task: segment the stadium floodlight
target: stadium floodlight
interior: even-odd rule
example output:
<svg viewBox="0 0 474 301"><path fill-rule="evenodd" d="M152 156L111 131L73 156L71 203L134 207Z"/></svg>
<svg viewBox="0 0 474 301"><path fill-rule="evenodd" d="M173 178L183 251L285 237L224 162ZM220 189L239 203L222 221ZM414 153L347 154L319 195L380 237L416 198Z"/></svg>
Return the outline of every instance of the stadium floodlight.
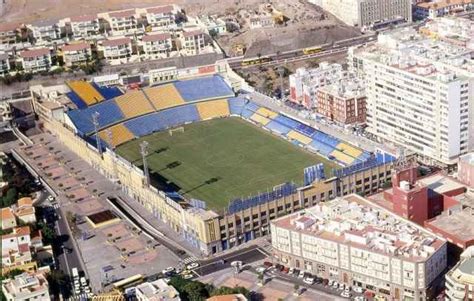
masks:
<svg viewBox="0 0 474 301"><path fill-rule="evenodd" d="M99 152L99 154L102 154L101 146L100 142L100 138L98 133L99 121L100 113L96 111L92 114L92 121L94 125L95 136L96 140L97 148Z"/></svg>
<svg viewBox="0 0 474 301"><path fill-rule="evenodd" d="M113 162L112 161L113 169L113 176L115 180L118 180L118 176L116 162L115 146L113 143L113 134L110 128L106 130L109 145L109 149L110 149L112 154L112 158Z"/></svg>
<svg viewBox="0 0 474 301"><path fill-rule="evenodd" d="M143 164L143 168L145 176L146 185L148 186L150 184L148 167L147 164L146 157L148 154L148 147L149 143L146 141L144 141L140 143L140 152L142 156Z"/></svg>
<svg viewBox="0 0 474 301"><path fill-rule="evenodd" d="M281 65L278 69L278 72L280 76L280 99L282 103L284 100L284 91L283 76L285 72L284 66L283 68Z"/></svg>

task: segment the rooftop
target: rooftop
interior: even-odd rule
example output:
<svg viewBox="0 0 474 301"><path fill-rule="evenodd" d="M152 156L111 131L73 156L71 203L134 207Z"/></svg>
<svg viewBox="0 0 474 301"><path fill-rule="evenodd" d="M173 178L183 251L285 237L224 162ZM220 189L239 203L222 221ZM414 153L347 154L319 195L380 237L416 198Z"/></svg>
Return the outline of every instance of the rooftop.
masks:
<svg viewBox="0 0 474 301"><path fill-rule="evenodd" d="M135 11L134 9L130 9L130 10L119 11L113 12L108 13L109 17L114 18L129 18L135 15Z"/></svg>
<svg viewBox="0 0 474 301"><path fill-rule="evenodd" d="M149 42L157 41L166 40L171 38L171 35L168 33L160 33L158 34L148 34L144 36L143 35L142 41Z"/></svg>
<svg viewBox="0 0 474 301"><path fill-rule="evenodd" d="M443 194L452 191L465 188L466 186L456 180L441 173L438 173L433 175L425 177L419 178L418 182L439 194Z"/></svg>
<svg viewBox="0 0 474 301"><path fill-rule="evenodd" d="M447 7L452 6L463 4L467 4L472 3L472 0L442 0L440 1L435 1L418 3L417 6L422 8L429 9L442 9Z"/></svg>
<svg viewBox="0 0 474 301"><path fill-rule="evenodd" d="M164 6L160 6L148 8L146 10L147 13L158 14L168 14L172 12L174 8L172 5L168 5Z"/></svg>
<svg viewBox="0 0 474 301"><path fill-rule="evenodd" d="M458 264L452 269L447 273L447 277L449 277L453 279L457 282L461 284L470 285L474 285L474 246L468 248L461 254L461 258Z"/></svg>
<svg viewBox="0 0 474 301"><path fill-rule="evenodd" d="M103 41L102 44L104 46L116 46L128 44L131 42L131 39L127 37L123 38L113 39Z"/></svg>
<svg viewBox="0 0 474 301"><path fill-rule="evenodd" d="M470 164L470 165L474 165L474 152L470 153L469 153L460 157L460 161Z"/></svg>
<svg viewBox="0 0 474 301"><path fill-rule="evenodd" d="M177 291L173 286L169 285L162 279L157 280L152 282L147 282L136 286L136 290L146 297L151 300L180 300L179 295Z"/></svg>
<svg viewBox="0 0 474 301"><path fill-rule="evenodd" d="M61 48L63 52L75 51L87 49L91 47L89 43L81 42L82 43L78 43L61 46L63 47Z"/></svg>
<svg viewBox="0 0 474 301"><path fill-rule="evenodd" d="M5 208L1 208L1 219L3 220L10 219L14 219L15 217L12 212L11 208L7 207Z"/></svg>
<svg viewBox="0 0 474 301"><path fill-rule="evenodd" d="M36 49L27 50L20 52L20 56L24 58L33 58L50 54L50 52L49 48L40 48Z"/></svg>
<svg viewBox="0 0 474 301"><path fill-rule="evenodd" d="M415 261L424 261L443 245L445 241L419 226L357 195L353 194L348 196L320 204L291 215L283 217L273 222L276 226L344 244L366 249L374 252Z"/></svg>
<svg viewBox="0 0 474 301"><path fill-rule="evenodd" d="M80 16L75 16L70 18L71 22L83 22L92 21L98 19L97 15L84 15Z"/></svg>

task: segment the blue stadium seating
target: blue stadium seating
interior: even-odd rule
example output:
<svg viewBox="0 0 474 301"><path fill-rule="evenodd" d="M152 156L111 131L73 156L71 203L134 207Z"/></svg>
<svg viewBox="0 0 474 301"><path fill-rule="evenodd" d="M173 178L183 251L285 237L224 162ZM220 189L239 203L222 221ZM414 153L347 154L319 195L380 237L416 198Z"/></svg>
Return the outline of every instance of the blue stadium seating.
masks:
<svg viewBox="0 0 474 301"><path fill-rule="evenodd" d="M320 131L316 131L314 135L313 134L313 139L320 141L335 148L340 142L340 140L336 139L336 138L324 133Z"/></svg>
<svg viewBox="0 0 474 301"><path fill-rule="evenodd" d="M321 142L317 140L314 140L308 145L312 148L316 150L320 153L327 157L331 152L335 150L333 146L332 148L331 146Z"/></svg>
<svg viewBox="0 0 474 301"><path fill-rule="evenodd" d="M105 100L111 99L119 96L123 94L117 87L103 87L99 86L95 83L92 83L92 84L97 91L103 96Z"/></svg>
<svg viewBox="0 0 474 301"><path fill-rule="evenodd" d="M311 137L316 131L317 130L312 127L308 126L304 124L300 123L296 128L296 132L297 131L307 136Z"/></svg>
<svg viewBox="0 0 474 301"><path fill-rule="evenodd" d="M228 98L229 108L231 115L240 115L242 111L245 104L245 100L241 98L238 97Z"/></svg>
<svg viewBox="0 0 474 301"><path fill-rule="evenodd" d="M278 115L277 117L273 119L273 120L278 122L292 129L296 129L296 128L300 123L297 121L288 117L282 115Z"/></svg>
<svg viewBox="0 0 474 301"><path fill-rule="evenodd" d="M92 116L95 112L99 112L99 129L108 125L119 122L120 120L124 119L124 116L120 109L114 100L108 100L82 110L74 110L67 112L71 120L75 125L78 131L84 134L88 134L94 131L94 126L92 122Z"/></svg>
<svg viewBox="0 0 474 301"><path fill-rule="evenodd" d="M206 99L217 98L221 98L234 96L234 93L222 77L218 75L213 76L205 77L188 80L180 81L175 82L174 84L181 96L185 101L194 101Z"/></svg>
<svg viewBox="0 0 474 301"><path fill-rule="evenodd" d="M76 105L78 109L83 109L87 108L87 104L81 100L79 96L75 93L71 91L71 92L66 93L67 97Z"/></svg>
<svg viewBox="0 0 474 301"><path fill-rule="evenodd" d="M125 122L125 126L137 137L147 135L151 133L183 124L189 122L195 122L200 120L199 113L194 105L186 105L184 106L178 107L165 110L136 118Z"/></svg>
<svg viewBox="0 0 474 301"><path fill-rule="evenodd" d="M247 102L249 103L246 103L243 110L242 111L241 116L247 119L249 119L260 107L254 103L251 102Z"/></svg>
<svg viewBox="0 0 474 301"><path fill-rule="evenodd" d="M287 134L291 129L280 123L274 120L273 120L270 122L265 126L266 128L278 133L283 134Z"/></svg>

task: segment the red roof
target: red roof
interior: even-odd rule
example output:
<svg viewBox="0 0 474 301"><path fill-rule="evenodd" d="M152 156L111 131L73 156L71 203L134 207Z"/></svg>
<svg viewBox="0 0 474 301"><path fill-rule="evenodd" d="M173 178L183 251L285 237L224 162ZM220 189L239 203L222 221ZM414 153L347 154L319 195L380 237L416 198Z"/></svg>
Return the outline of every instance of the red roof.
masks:
<svg viewBox="0 0 474 301"><path fill-rule="evenodd" d="M126 38L122 38L110 40L106 40L102 42L102 45L105 46L117 46L121 45L128 44L131 42L131 39L127 37Z"/></svg>
<svg viewBox="0 0 474 301"><path fill-rule="evenodd" d="M127 18L131 17L135 15L135 10L131 9L133 10L129 10L113 12L109 13L110 18L111 17L120 18Z"/></svg>
<svg viewBox="0 0 474 301"><path fill-rule="evenodd" d="M98 18L97 15L81 15L83 16L78 16L72 17L70 18L71 22L84 22L96 20Z"/></svg>
<svg viewBox="0 0 474 301"><path fill-rule="evenodd" d="M148 42L159 41L169 39L171 38L171 35L167 33L162 33L160 34L155 34L147 35L143 36L142 41Z"/></svg>
<svg viewBox="0 0 474 301"><path fill-rule="evenodd" d="M1 23L0 21L0 32L6 32L13 31L21 27L21 24L19 23Z"/></svg>
<svg viewBox="0 0 474 301"><path fill-rule="evenodd" d="M186 37L190 37L200 35L204 33L200 30L192 30L194 31L183 32L183 36Z"/></svg>
<svg viewBox="0 0 474 301"><path fill-rule="evenodd" d="M49 48L38 48L40 49L35 49L27 50L20 52L20 56L24 58L32 58L42 56L49 54L50 54L50 52Z"/></svg>
<svg viewBox="0 0 474 301"><path fill-rule="evenodd" d="M85 49L89 49L91 47L90 44L83 42L81 43L71 44L62 46L62 50L63 52L76 51Z"/></svg>
<svg viewBox="0 0 474 301"><path fill-rule="evenodd" d="M30 251L29 245L26 243L22 244L19 244L18 246L19 252L24 253L28 252L29 251Z"/></svg>
<svg viewBox="0 0 474 301"><path fill-rule="evenodd" d="M168 5L166 6L161 6L149 8L145 11L148 13L157 14L165 14L170 13L173 11L173 7L172 5Z"/></svg>

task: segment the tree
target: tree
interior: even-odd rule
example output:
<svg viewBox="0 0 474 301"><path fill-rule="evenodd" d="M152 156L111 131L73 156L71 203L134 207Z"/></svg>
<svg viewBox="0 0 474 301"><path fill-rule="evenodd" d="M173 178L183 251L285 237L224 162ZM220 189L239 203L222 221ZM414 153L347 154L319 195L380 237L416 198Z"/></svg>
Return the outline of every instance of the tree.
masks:
<svg viewBox="0 0 474 301"><path fill-rule="evenodd" d="M53 295L57 295L60 293L61 287L67 284L68 282L68 276L65 274L60 270L51 270L47 275L47 280L49 284L49 286Z"/></svg>
<svg viewBox="0 0 474 301"><path fill-rule="evenodd" d="M224 286L223 286L212 290L212 291L210 295L213 296L225 295L234 294L241 294L247 297L248 298L250 298L250 291L244 287L237 286L232 288Z"/></svg>
<svg viewBox="0 0 474 301"><path fill-rule="evenodd" d="M259 284L262 285L264 284L264 277L263 273L259 273L258 276Z"/></svg>
<svg viewBox="0 0 474 301"><path fill-rule="evenodd" d="M206 298L209 297L209 293L206 286L202 283L197 281L192 281L190 282L184 286L184 291L187 293L189 301L200 301L204 299L202 298Z"/></svg>
<svg viewBox="0 0 474 301"><path fill-rule="evenodd" d="M42 232L43 238L46 243L51 243L55 240L56 236L56 234L55 230L46 224L45 224L41 222L38 224Z"/></svg>
<svg viewBox="0 0 474 301"><path fill-rule="evenodd" d="M5 195L0 198L1 202L1 207L8 207L12 205L12 204L16 202L18 196L18 192L16 188L17 187L10 187L7 191Z"/></svg>

